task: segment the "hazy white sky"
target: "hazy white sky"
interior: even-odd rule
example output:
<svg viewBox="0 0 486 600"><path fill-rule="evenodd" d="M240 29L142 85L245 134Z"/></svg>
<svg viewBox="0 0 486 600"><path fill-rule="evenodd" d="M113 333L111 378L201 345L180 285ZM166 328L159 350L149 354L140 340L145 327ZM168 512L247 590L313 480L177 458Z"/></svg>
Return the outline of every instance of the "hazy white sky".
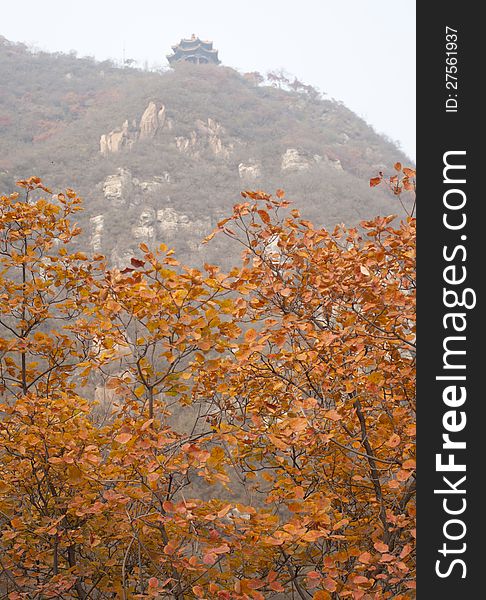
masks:
<svg viewBox="0 0 486 600"><path fill-rule="evenodd" d="M76 50L80 56L89 55L101 60L108 58L121 60L125 48L125 56L150 65L166 63L165 56L180 39L194 33L203 39L213 40L223 64L245 71L285 70L347 105L380 132L399 142L402 148L411 158L415 159L415 1L363 0L83 0L18 0L13 2L4 0L1 4L0 34L10 40L33 44L45 51L63 51Z"/></svg>

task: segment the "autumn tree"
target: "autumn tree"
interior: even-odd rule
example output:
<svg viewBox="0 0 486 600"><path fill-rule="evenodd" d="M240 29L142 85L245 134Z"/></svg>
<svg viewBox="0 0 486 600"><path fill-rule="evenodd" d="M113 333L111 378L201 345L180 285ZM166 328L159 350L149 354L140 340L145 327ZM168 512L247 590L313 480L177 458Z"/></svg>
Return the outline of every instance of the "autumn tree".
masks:
<svg viewBox="0 0 486 600"><path fill-rule="evenodd" d="M233 216L221 222L218 229L244 246L244 264L232 288L245 299L245 310L239 321L246 324L246 332L232 356L224 357L210 378L203 372L198 393L208 396L219 408L214 420L217 433L225 447L225 463L238 470L252 492L252 498L269 507L266 544L277 549L272 568L281 574L287 572L287 580L303 599L311 589L321 590L318 597L394 597L414 587L415 397L415 220L411 217L393 226L394 217L380 217L350 229L339 227L332 233L317 229L292 209L290 217L278 217L288 203L261 193L243 193L247 201L235 207ZM386 180L397 196L414 185L414 170L408 168Z"/></svg>
<svg viewBox="0 0 486 600"><path fill-rule="evenodd" d="M415 220L378 217L355 228L317 229L288 204L280 190L275 197L250 191L217 230L243 246L243 263L226 275L210 264L201 271L180 266L165 245L153 251L144 245L126 270L107 269L102 258L69 251L69 243L79 231L70 221L80 202L71 189L48 200L35 198L38 191L50 193L37 178L20 182L27 196L1 197L1 309L0 368L3 398L0 425L0 522L0 592L11 600L51 598L203 598L261 600L279 593L286 597L329 599L413 598L414 581L415 358L414 277ZM391 186L401 186L399 196L414 178L400 167ZM100 420L96 389L107 391L104 417Z"/></svg>
<svg viewBox="0 0 486 600"><path fill-rule="evenodd" d="M86 453L86 468L93 471L96 445L89 446L89 432L94 430L88 420L89 405L78 396L73 376L78 362L83 359L86 349L65 329L85 308L86 288L96 270L96 262L90 262L83 253L69 253L66 247L80 231L69 220L79 208L80 201L72 190L59 194L51 202L38 197L38 192L51 193L37 177L17 183L25 192L23 199L17 193L0 200L0 296L0 323L2 334L0 341L0 381L2 400L2 419L0 423L1 470L0 501L3 552L0 565L5 593L11 590L11 597L31 597L80 586L73 572L76 565L76 531L67 513L67 501L76 495L69 484L70 478L76 479L78 469L72 457ZM61 581L58 575L64 567L70 574Z"/></svg>

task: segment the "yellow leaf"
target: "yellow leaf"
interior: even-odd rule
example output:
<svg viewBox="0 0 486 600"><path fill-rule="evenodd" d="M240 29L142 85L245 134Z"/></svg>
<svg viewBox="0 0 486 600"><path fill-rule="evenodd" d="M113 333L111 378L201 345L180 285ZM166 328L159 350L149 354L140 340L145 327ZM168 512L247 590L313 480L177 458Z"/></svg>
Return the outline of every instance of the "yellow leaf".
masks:
<svg viewBox="0 0 486 600"><path fill-rule="evenodd" d="M67 472L68 480L69 482L74 484L79 483L82 479L82 473L80 469L76 466L74 465L69 465L67 468Z"/></svg>
<svg viewBox="0 0 486 600"><path fill-rule="evenodd" d="M137 398L139 398L143 396L145 392L145 386L143 385L139 385L134 391L135 394Z"/></svg>
<svg viewBox="0 0 486 600"><path fill-rule="evenodd" d="M15 517L11 520L11 524L13 528L18 529L23 527L23 523L21 519L17 517Z"/></svg>
<svg viewBox="0 0 486 600"><path fill-rule="evenodd" d="M4 481L0 481L0 494L2 494L7 492L10 490L10 486L7 485Z"/></svg>
<svg viewBox="0 0 486 600"><path fill-rule="evenodd" d="M224 450L220 447L215 447L211 450L209 459L207 460L207 464L210 466L216 466L221 463L225 455L225 454Z"/></svg>

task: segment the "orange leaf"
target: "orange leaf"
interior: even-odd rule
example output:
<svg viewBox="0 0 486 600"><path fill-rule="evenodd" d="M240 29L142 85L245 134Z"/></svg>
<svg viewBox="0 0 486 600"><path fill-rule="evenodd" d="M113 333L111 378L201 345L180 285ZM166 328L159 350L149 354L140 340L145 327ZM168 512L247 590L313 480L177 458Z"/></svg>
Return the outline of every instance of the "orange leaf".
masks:
<svg viewBox="0 0 486 600"><path fill-rule="evenodd" d="M375 177L370 179L370 187L372 187L376 186L380 184L382 179L381 177Z"/></svg>
<svg viewBox="0 0 486 600"><path fill-rule="evenodd" d="M17 517L14 517L10 522L13 528L14 527L16 529L22 528L23 527L23 523L21 519Z"/></svg>
<svg viewBox="0 0 486 600"><path fill-rule="evenodd" d="M404 461L402 465L402 468L407 470L416 468L416 461L413 459L409 459L405 461Z"/></svg>
<svg viewBox="0 0 486 600"><path fill-rule="evenodd" d="M270 589L277 592L283 592L286 590L285 589L282 585L282 584L277 581L273 581L268 585L269 589Z"/></svg>
<svg viewBox="0 0 486 600"><path fill-rule="evenodd" d="M253 342L256 338L257 334L255 329L251 328L245 333L245 342L249 343Z"/></svg>
<svg viewBox="0 0 486 600"><path fill-rule="evenodd" d="M402 164L400 162L396 162L394 165L394 169L399 172L400 171L402 170Z"/></svg>
<svg viewBox="0 0 486 600"><path fill-rule="evenodd" d="M122 433L115 437L115 441L121 444L125 444L129 442L132 439L133 435L129 433Z"/></svg>
<svg viewBox="0 0 486 600"><path fill-rule="evenodd" d="M327 590L331 592L332 592L336 591L337 587L337 585L335 581L329 577L326 577L322 582L323 587Z"/></svg>
<svg viewBox="0 0 486 600"><path fill-rule="evenodd" d="M175 552L177 548L176 543L173 541L169 541L168 544L165 545L164 549L164 553L168 555L173 555Z"/></svg>
<svg viewBox="0 0 486 600"><path fill-rule="evenodd" d="M374 547L377 551L382 552L388 552L389 548L388 545L382 542L379 541L374 544Z"/></svg>
<svg viewBox="0 0 486 600"><path fill-rule="evenodd" d="M229 552L230 552L230 548L227 544L223 544L223 545L217 547L211 548L211 552L215 554L223 554Z"/></svg>
<svg viewBox="0 0 486 600"><path fill-rule="evenodd" d="M270 223L271 220L269 215L268 214L265 210L258 210L257 212L264 223L266 224Z"/></svg>
<svg viewBox="0 0 486 600"><path fill-rule="evenodd" d="M400 443L401 439L399 435L395 433L390 436L391 437L387 440L386 444L388 447L393 448L397 447Z"/></svg>
<svg viewBox="0 0 486 600"><path fill-rule="evenodd" d="M339 412L333 409L329 410L324 413L324 417L329 419L333 421L338 421L342 419L342 417L339 413Z"/></svg>
<svg viewBox="0 0 486 600"><path fill-rule="evenodd" d="M399 481L403 482L407 480L411 475L411 471L407 470L399 470L397 474L396 475L396 479Z"/></svg>

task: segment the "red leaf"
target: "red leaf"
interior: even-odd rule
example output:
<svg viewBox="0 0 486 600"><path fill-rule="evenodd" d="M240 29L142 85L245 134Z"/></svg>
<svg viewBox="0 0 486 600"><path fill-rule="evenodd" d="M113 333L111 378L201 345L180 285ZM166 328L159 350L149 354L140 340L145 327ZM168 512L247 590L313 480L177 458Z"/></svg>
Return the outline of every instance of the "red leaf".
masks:
<svg viewBox="0 0 486 600"><path fill-rule="evenodd" d="M132 257L131 260L131 262L132 266L137 267L135 268L142 267L145 265L145 261L140 260Z"/></svg>

